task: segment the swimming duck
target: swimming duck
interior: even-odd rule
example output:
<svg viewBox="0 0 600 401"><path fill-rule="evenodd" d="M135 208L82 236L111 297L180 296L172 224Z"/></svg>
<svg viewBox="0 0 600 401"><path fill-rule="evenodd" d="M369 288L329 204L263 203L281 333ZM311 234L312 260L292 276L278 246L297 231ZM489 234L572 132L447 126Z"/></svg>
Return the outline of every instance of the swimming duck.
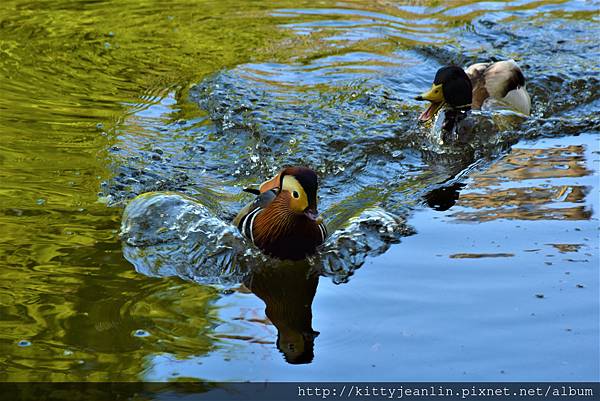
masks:
<svg viewBox="0 0 600 401"><path fill-rule="evenodd" d="M273 178L261 184L258 190L254 189L245 189L244 191L256 194L257 198L241 210L233 221L242 234L266 254L281 259L299 260L315 253L317 246L323 243L327 235L327 230L317 211L317 193L318 181L316 173L311 169L304 167L289 167L284 169Z"/></svg>
<svg viewBox="0 0 600 401"><path fill-rule="evenodd" d="M531 101L526 89L524 77L521 70L514 60L506 60L492 63L480 63L472 65L465 70L456 66L448 66L440 68L437 72L430 90L418 96L415 100L426 100L432 103L420 116L418 121L430 121L443 106L451 110L459 110L480 109L485 101L489 98L497 100L507 105L516 111L526 115L530 115Z"/></svg>

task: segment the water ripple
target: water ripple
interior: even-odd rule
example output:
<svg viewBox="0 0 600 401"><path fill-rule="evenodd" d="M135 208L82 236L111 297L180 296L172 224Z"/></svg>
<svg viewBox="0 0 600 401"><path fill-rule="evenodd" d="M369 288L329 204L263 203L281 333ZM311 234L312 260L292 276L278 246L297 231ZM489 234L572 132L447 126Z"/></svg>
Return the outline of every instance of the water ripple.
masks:
<svg viewBox="0 0 600 401"><path fill-rule="evenodd" d="M190 89L190 99L208 113L205 122L180 129L173 123L149 142L137 135L135 141L158 144L167 151L158 156L138 151L139 161L129 160L133 170L140 163L152 166L149 181L140 176L138 182L114 192L115 184L107 186L114 204L147 190L174 190L195 195L219 223L209 223L207 211L194 216L220 235L227 232L233 242L225 242L223 255L220 240L196 237L194 247L180 254L176 247L157 250L158 257L134 247L124 251L139 271L152 275L179 275L209 283L214 275L239 281L251 262L239 257L248 246L226 224L248 198L238 192L241 185L254 185L286 165L310 165L321 175L320 202L333 235L320 260L322 272L343 283L368 255L379 254L408 231L401 221L416 205L434 200L434 192L456 184L504 153L519 139L573 134L600 129L600 116L592 111L597 102L600 83L587 57L572 57L575 48L585 49L590 45L580 28L580 19L569 25L574 35L568 51L563 51L561 39L544 33L548 10L526 17L521 12L532 4L517 2L506 5L490 2L439 9L428 16L444 23L437 28L452 40L423 40L424 44L384 53L354 49L351 43L335 53L325 52L301 61L249 63L211 75ZM460 142L441 141L435 129L425 132L415 123L420 104L412 99L415 94L427 87L437 68L452 61L462 64L496 58L510 58L515 51L527 58L522 63L534 101L534 114L528 120L504 110L474 112ZM396 35L387 28L405 33L412 21L407 16L364 10L330 9L281 9L274 15L312 20L283 26L301 35L309 31L327 30L328 39L339 39L345 30L361 36L361 30L368 29L388 39ZM562 72L544 55L550 52L576 63L568 72ZM456 15L470 20L472 30L445 24ZM557 29L566 21L555 18L548 22ZM431 26L431 21L414 21L415 25ZM532 51L532 37L540 50ZM129 207L123 221L131 220ZM125 169L120 175L126 179L130 174ZM147 185L155 180L165 186ZM183 227L169 226L178 233ZM385 226L395 234L388 237ZM165 114L157 109L156 119Z"/></svg>
<svg viewBox="0 0 600 401"><path fill-rule="evenodd" d="M124 256L132 263L138 272L154 277L164 277L175 276L205 284L216 284L230 288L242 282L248 275L266 265L273 267L290 263L267 257L243 238L236 227L216 217L208 208L191 198L176 193L147 193L132 200L125 209L121 229ZM336 282L344 282L363 264L366 257L382 253L402 236L413 234L405 221L378 208L371 208L352 218L343 229L335 231L321 247L317 255L308 260L319 273L330 277Z"/></svg>

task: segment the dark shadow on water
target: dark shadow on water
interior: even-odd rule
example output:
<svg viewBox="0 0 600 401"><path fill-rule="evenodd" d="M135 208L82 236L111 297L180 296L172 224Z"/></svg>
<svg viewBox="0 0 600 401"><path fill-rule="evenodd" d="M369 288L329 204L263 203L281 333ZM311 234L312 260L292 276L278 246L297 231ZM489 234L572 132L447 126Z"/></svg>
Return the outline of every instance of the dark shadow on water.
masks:
<svg viewBox="0 0 600 401"><path fill-rule="evenodd" d="M464 188L467 185L463 183L454 183L447 186L442 186L432 190L425 194L424 199L429 207L437 211L446 211L455 205L460 195L460 190Z"/></svg>

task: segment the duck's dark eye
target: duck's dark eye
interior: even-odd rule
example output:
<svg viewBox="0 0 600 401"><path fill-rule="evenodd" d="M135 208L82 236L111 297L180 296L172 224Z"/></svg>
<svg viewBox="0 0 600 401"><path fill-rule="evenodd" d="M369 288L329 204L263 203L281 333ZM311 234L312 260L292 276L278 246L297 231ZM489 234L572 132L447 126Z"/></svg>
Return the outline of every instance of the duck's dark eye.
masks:
<svg viewBox="0 0 600 401"><path fill-rule="evenodd" d="M297 191L293 191L292 193L293 197L297 199L298 197L299 199L299 193Z"/></svg>

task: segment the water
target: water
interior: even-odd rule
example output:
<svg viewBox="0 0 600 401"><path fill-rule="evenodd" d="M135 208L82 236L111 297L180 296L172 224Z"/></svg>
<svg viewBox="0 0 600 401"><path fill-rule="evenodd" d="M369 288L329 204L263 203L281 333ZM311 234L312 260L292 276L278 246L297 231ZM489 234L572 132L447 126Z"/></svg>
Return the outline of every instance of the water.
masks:
<svg viewBox="0 0 600 401"><path fill-rule="evenodd" d="M167 5L66 2L47 4L5 1L0 5L0 127L3 137L0 147L2 194L0 380L66 380L596 380L599 374L598 177L599 154L598 1L434 2L249 2L171 2ZM250 197L240 191L275 173L282 164L311 164L321 174L320 205L335 240L318 262L273 266L251 253L247 262L203 265L188 227L197 220L175 220L181 229L169 233L190 234L148 247L123 245L119 237L123 207L139 192L174 191L193 198L221 228ZM429 86L436 69L449 62L464 64L513 57L523 68L534 103L531 119L484 112L474 113L475 139L469 143L441 144L415 123L424 105L411 99ZM397 222L390 234L363 220Z"/></svg>

